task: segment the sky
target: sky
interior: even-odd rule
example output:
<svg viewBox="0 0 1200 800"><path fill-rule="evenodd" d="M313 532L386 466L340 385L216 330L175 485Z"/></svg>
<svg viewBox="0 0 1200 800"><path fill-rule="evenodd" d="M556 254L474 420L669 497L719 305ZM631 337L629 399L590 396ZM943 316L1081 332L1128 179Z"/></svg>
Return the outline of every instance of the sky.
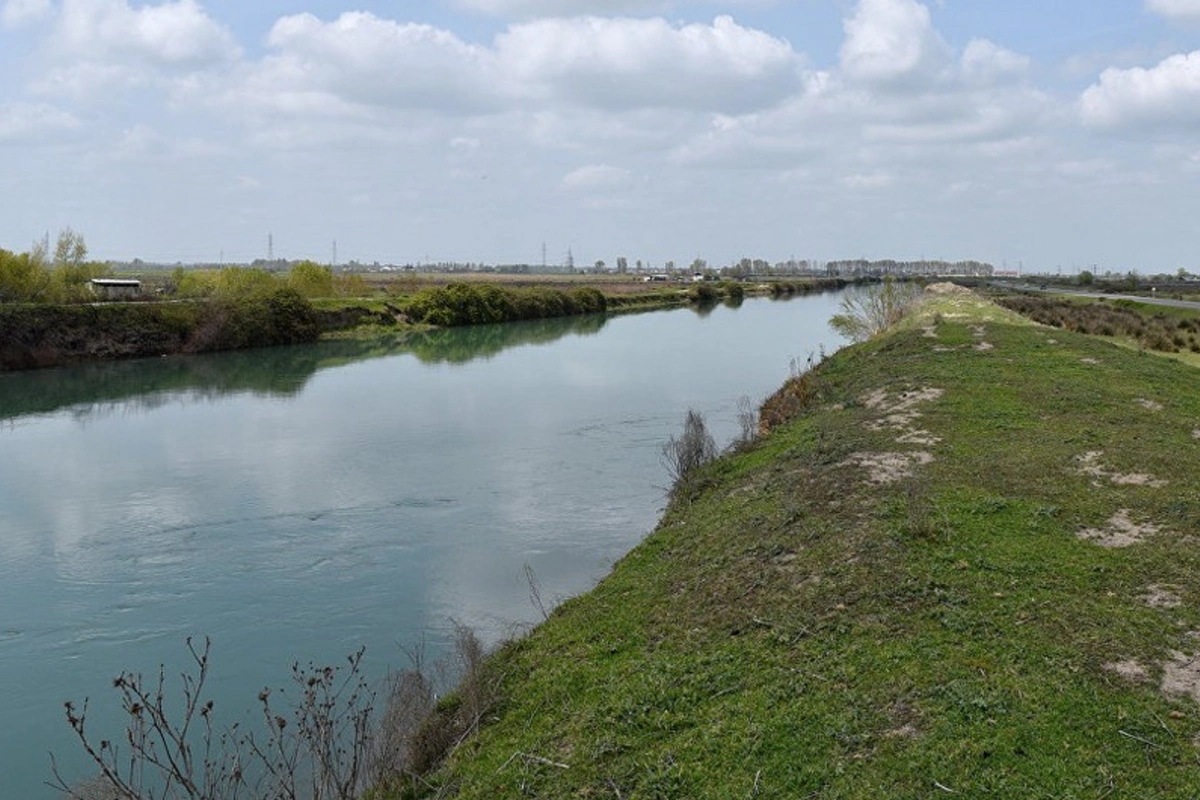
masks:
<svg viewBox="0 0 1200 800"><path fill-rule="evenodd" d="M334 260L387 264L457 261L515 263L617 262L730 264L740 259L979 259L1004 268L1049 272L1200 271L1200 0L246 0L0 0L0 247L20 251L68 226L84 235L94 259L239 263L268 256Z"/></svg>

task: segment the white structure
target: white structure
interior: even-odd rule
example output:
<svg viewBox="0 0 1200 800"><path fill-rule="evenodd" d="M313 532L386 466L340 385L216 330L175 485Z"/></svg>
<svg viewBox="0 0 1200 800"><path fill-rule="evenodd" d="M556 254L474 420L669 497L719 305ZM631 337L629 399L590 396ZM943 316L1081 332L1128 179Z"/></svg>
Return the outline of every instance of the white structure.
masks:
<svg viewBox="0 0 1200 800"><path fill-rule="evenodd" d="M141 295L141 281L133 279L92 279L90 282L92 293L106 300L134 299Z"/></svg>

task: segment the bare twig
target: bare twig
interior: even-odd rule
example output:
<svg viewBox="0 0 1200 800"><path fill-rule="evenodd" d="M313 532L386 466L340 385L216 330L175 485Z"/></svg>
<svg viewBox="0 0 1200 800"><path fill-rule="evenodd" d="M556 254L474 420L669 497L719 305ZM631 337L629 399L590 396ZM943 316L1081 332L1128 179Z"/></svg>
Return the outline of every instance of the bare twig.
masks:
<svg viewBox="0 0 1200 800"><path fill-rule="evenodd" d="M528 588L531 604L538 610L544 620L549 619L549 614L543 602L541 595L540 587L533 569L530 564L526 563L523 566L524 577Z"/></svg>

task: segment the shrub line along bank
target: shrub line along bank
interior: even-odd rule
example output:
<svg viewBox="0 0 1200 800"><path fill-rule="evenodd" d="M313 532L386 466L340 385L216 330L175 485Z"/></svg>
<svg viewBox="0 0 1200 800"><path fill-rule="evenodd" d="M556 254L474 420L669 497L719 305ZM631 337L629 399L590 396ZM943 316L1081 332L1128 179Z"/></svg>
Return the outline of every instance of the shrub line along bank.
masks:
<svg viewBox="0 0 1200 800"><path fill-rule="evenodd" d="M1195 797L1200 791L1200 601L1200 499L1200 371L1076 333L1040 327L974 296L947 295L883 335L843 350L788 384L763 408L772 429L753 443L702 467L675 493L657 529L590 592L565 603L527 637L503 646L483 667L497 690L475 736L458 742L439 771L377 787L376 798L784 797L1109 796Z"/></svg>
<svg viewBox="0 0 1200 800"><path fill-rule="evenodd" d="M274 285L215 295L209 298L172 301L61 305L35 304L0 304L0 370L27 369L87 361L194 353L313 342L325 334L350 331L364 326L372 330L418 325L446 327L538 319L607 312L612 313L727 301L740 302L744 289L738 283L698 284L685 291L657 292L629 295L606 295L593 286L567 290L537 287L517 288L487 284L457 283L420 290L409 297L383 301L376 310L354 300L338 301L331 307L317 307L295 287ZM775 297L844 288L842 280L772 283L768 291Z"/></svg>

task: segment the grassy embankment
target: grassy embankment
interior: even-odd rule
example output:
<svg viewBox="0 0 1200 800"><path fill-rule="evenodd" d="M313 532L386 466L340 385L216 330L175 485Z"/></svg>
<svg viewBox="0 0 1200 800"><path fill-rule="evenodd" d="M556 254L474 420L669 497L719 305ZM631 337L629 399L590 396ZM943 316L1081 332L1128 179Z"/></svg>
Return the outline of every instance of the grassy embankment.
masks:
<svg viewBox="0 0 1200 800"><path fill-rule="evenodd" d="M478 735L465 741L420 792L465 798L943 797L1195 797L1200 791L1200 633L1200 372L1171 360L1124 349L1086 335L1040 327L982 300L940 297L896 331L841 352L780 391L764 411L788 417L746 451L719 459L671 503L657 530L589 594L569 601L527 637L505 647L487 663L500 694Z"/></svg>

